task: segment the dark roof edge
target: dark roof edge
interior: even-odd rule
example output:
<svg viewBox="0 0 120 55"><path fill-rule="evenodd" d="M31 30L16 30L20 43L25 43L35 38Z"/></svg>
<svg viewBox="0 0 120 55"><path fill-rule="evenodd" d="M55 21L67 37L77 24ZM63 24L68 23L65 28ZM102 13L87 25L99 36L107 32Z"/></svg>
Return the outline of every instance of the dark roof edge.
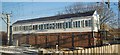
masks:
<svg viewBox="0 0 120 55"><path fill-rule="evenodd" d="M75 16L82 17L79 15L78 14L84 15L82 16L86 15L87 16L93 15L95 11L96 10L92 10L90 11L89 11L82 13L69 14L65 14L53 16L43 17L31 19L23 20L19 20L13 23L12 25L20 23L27 23L29 20L29 22L33 22L33 20L41 21L43 18L44 20L51 19L49 18L56 20L53 18L59 17L59 19L63 17L63 19L66 18L67 17L67 18L74 17ZM66 16L70 16L71 17L68 17ZM87 15L87 14L88 14L89 15ZM61 16L61 17L60 18L60 16Z"/></svg>

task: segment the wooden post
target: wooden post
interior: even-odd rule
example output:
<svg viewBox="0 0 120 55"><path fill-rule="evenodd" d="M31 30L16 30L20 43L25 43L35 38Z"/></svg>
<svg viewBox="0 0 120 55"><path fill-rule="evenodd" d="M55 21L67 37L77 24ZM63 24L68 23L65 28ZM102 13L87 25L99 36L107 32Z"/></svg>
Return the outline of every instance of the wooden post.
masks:
<svg viewBox="0 0 120 55"><path fill-rule="evenodd" d="M19 40L17 38L16 42L16 46L19 46Z"/></svg>
<svg viewBox="0 0 120 55"><path fill-rule="evenodd" d="M59 50L60 42L59 44L60 40L59 41L60 37L59 39L60 35L61 34L58 34L57 39L58 41L57 46L58 44L58 48Z"/></svg>
<svg viewBox="0 0 120 55"><path fill-rule="evenodd" d="M35 34L35 46L37 43L37 38L38 34L37 37Z"/></svg>
<svg viewBox="0 0 120 55"><path fill-rule="evenodd" d="M45 38L46 44L46 48L48 44L47 42L47 39L48 34L47 33L45 37L47 37Z"/></svg>
<svg viewBox="0 0 120 55"><path fill-rule="evenodd" d="M89 33L88 38L88 46L91 46L90 38L91 39L90 34Z"/></svg>
<svg viewBox="0 0 120 55"><path fill-rule="evenodd" d="M72 32L72 48L74 48L74 34Z"/></svg>

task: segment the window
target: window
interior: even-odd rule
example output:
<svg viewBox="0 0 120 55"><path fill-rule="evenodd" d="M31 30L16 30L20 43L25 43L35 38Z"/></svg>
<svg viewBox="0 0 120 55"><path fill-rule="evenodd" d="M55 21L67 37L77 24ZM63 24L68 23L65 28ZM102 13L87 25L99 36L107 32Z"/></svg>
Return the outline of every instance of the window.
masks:
<svg viewBox="0 0 120 55"><path fill-rule="evenodd" d="M19 31L19 26L17 26L17 31Z"/></svg>
<svg viewBox="0 0 120 55"><path fill-rule="evenodd" d="M78 27L80 27L81 23L80 25L80 21L78 21Z"/></svg>
<svg viewBox="0 0 120 55"><path fill-rule="evenodd" d="M19 32L20 28L18 25L18 30Z"/></svg>
<svg viewBox="0 0 120 55"><path fill-rule="evenodd" d="M65 25L67 29L68 27L68 22L65 22Z"/></svg>
<svg viewBox="0 0 120 55"><path fill-rule="evenodd" d="M62 23L60 23L60 29L62 29Z"/></svg>
<svg viewBox="0 0 120 55"><path fill-rule="evenodd" d="M29 27L28 25L28 30L32 30L32 25L30 25Z"/></svg>
<svg viewBox="0 0 120 55"><path fill-rule="evenodd" d="M25 26L25 30L27 30L27 26Z"/></svg>
<svg viewBox="0 0 120 55"><path fill-rule="evenodd" d="M81 24L80 21L76 21L74 22L73 23L73 27L77 28L80 27Z"/></svg>
<svg viewBox="0 0 120 55"><path fill-rule="evenodd" d="M60 29L60 23L58 23L58 29Z"/></svg>
<svg viewBox="0 0 120 55"><path fill-rule="evenodd" d="M47 25L46 28L47 29L49 29L49 24L45 24Z"/></svg>
<svg viewBox="0 0 120 55"><path fill-rule="evenodd" d="M30 29L28 28L30 27L26 26L26 30Z"/></svg>
<svg viewBox="0 0 120 55"><path fill-rule="evenodd" d="M62 27L61 25L62 30L64 27L64 23L61 23Z"/></svg>
<svg viewBox="0 0 120 55"><path fill-rule="evenodd" d="M76 23L74 21L73 23L73 27L76 27Z"/></svg>
<svg viewBox="0 0 120 55"><path fill-rule="evenodd" d="M12 27L12 31L16 31L14 29L16 28Z"/></svg>
<svg viewBox="0 0 120 55"><path fill-rule="evenodd" d="M44 29L46 29L46 24L42 24L44 25Z"/></svg>
<svg viewBox="0 0 120 55"><path fill-rule="evenodd" d="M91 20L85 20L85 27L91 27Z"/></svg>
<svg viewBox="0 0 120 55"><path fill-rule="evenodd" d="M41 25L39 25L39 30L41 30Z"/></svg>
<svg viewBox="0 0 120 55"><path fill-rule="evenodd" d="M23 26L20 26L21 31L23 31Z"/></svg>
<svg viewBox="0 0 120 55"><path fill-rule="evenodd" d="M23 26L23 30L25 30L25 26Z"/></svg>
<svg viewBox="0 0 120 55"><path fill-rule="evenodd" d="M26 25L25 28L25 32L27 28L27 27Z"/></svg>
<svg viewBox="0 0 120 55"><path fill-rule="evenodd" d="M92 23L91 24L91 20L88 21L89 25L87 26L91 27Z"/></svg>
<svg viewBox="0 0 120 55"><path fill-rule="evenodd" d="M16 31L18 31L18 26L16 26Z"/></svg>
<svg viewBox="0 0 120 55"><path fill-rule="evenodd" d="M50 29L54 29L54 23L52 23L50 27L52 28Z"/></svg>
<svg viewBox="0 0 120 55"><path fill-rule="evenodd" d="M16 27L13 27L13 31L16 31Z"/></svg>
<svg viewBox="0 0 120 55"><path fill-rule="evenodd" d="M37 30L38 28L38 26L37 25L33 25L33 30Z"/></svg>
<svg viewBox="0 0 120 55"><path fill-rule="evenodd" d="M35 30L35 25L33 25L33 30Z"/></svg>
<svg viewBox="0 0 120 55"><path fill-rule="evenodd" d="M85 20L85 27L88 27L88 20Z"/></svg>
<svg viewBox="0 0 120 55"><path fill-rule="evenodd" d="M56 29L56 23L54 23L54 29Z"/></svg>
<svg viewBox="0 0 120 55"><path fill-rule="evenodd" d="M75 26L77 29L78 25L77 21L75 21L75 22Z"/></svg>
<svg viewBox="0 0 120 55"><path fill-rule="evenodd" d="M30 30L30 28L31 27L27 26L27 30Z"/></svg>
<svg viewBox="0 0 120 55"><path fill-rule="evenodd" d="M63 26L64 30L66 27L66 23L64 21Z"/></svg>
<svg viewBox="0 0 120 55"><path fill-rule="evenodd" d="M16 31L16 27L14 27L14 31Z"/></svg>
<svg viewBox="0 0 120 55"><path fill-rule="evenodd" d="M82 20L81 23L81 27L84 27L84 20Z"/></svg>
<svg viewBox="0 0 120 55"><path fill-rule="evenodd" d="M44 24L44 29L47 29L47 24Z"/></svg>
<svg viewBox="0 0 120 55"><path fill-rule="evenodd" d="M41 29L39 30L43 30L43 26L44 27L42 23L40 27Z"/></svg>
<svg viewBox="0 0 120 55"><path fill-rule="evenodd" d="M22 26L19 26L21 32L22 29Z"/></svg>
<svg viewBox="0 0 120 55"><path fill-rule="evenodd" d="M27 26L24 26L24 30L26 31L27 30Z"/></svg>
<svg viewBox="0 0 120 55"><path fill-rule="evenodd" d="M52 24L51 25L50 23L49 28L52 29L52 26L51 28Z"/></svg>
<svg viewBox="0 0 120 55"><path fill-rule="evenodd" d="M24 30L26 30L26 26L24 26Z"/></svg>
<svg viewBox="0 0 120 55"><path fill-rule="evenodd" d="M55 28L59 29L59 24L57 22L56 25L57 27Z"/></svg>
<svg viewBox="0 0 120 55"><path fill-rule="evenodd" d="M51 26L53 30L54 28L55 30L55 24L53 22Z"/></svg>
<svg viewBox="0 0 120 55"><path fill-rule="evenodd" d="M72 28L72 22L68 22L69 29L70 28Z"/></svg>
<svg viewBox="0 0 120 55"><path fill-rule="evenodd" d="M57 23L55 23L55 29L57 29Z"/></svg>

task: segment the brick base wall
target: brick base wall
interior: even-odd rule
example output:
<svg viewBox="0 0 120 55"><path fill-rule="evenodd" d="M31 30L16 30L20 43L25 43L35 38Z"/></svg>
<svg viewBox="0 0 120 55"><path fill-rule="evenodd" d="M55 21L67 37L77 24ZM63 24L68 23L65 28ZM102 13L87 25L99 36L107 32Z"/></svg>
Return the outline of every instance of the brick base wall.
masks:
<svg viewBox="0 0 120 55"><path fill-rule="evenodd" d="M94 38L92 37L92 33L91 32L81 33L78 32L74 33L53 33L49 34L51 33L41 34L27 34L19 35L17 34L17 35L16 35L13 37L18 37L16 36L18 35L19 36L19 38L15 38L19 40L19 45L23 44L38 45L39 47L43 47L43 48L47 47L51 48L55 48L55 45L58 44L60 48L70 48L74 46L75 47L84 47L93 46L94 44ZM97 33L95 33L95 37L98 38L99 38L99 34Z"/></svg>

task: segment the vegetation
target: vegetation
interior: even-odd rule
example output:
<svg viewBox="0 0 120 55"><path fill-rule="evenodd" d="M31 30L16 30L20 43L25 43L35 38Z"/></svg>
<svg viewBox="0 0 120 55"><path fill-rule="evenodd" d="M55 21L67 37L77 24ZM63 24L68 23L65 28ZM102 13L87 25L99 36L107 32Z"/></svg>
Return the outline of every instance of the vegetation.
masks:
<svg viewBox="0 0 120 55"><path fill-rule="evenodd" d="M0 38L2 41L2 45L7 45L7 33L2 31L0 33Z"/></svg>

